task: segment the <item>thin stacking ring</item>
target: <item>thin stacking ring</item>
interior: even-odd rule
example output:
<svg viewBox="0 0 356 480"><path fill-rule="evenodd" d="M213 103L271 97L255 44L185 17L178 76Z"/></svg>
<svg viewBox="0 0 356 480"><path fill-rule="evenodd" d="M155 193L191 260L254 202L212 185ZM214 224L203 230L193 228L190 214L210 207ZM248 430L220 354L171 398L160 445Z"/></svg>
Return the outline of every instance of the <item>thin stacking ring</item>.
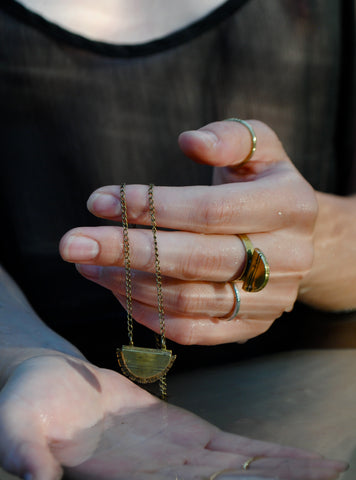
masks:
<svg viewBox="0 0 356 480"><path fill-rule="evenodd" d="M255 456L248 458L241 466L242 469L246 471L247 470L249 469L251 464L255 461L259 459L264 458L263 456ZM219 471L218 471L210 476L209 480L215 480L221 475L225 473L232 472L235 470L228 469L224 469Z"/></svg>
<svg viewBox="0 0 356 480"><path fill-rule="evenodd" d="M227 121L232 121L237 122L245 126L248 130L251 136L251 148L249 153L246 157L239 165L239 166L243 165L249 161L253 155L256 149L257 139L254 130L250 124L244 120L237 118L228 118Z"/></svg>
<svg viewBox="0 0 356 480"><path fill-rule="evenodd" d="M223 317L224 320L229 321L235 319L239 311L240 307L240 294L236 284L233 282L228 282L231 286L233 290L235 299L234 303L234 307L232 313L227 317Z"/></svg>
<svg viewBox="0 0 356 480"><path fill-rule="evenodd" d="M224 469L222 470L221 470L215 473L210 476L209 480L215 480L221 475L225 473L226 473L233 471L229 469Z"/></svg>
<svg viewBox="0 0 356 480"><path fill-rule="evenodd" d="M251 457L242 464L241 467L244 470L248 470L250 467L251 463L259 459L263 458L263 456L254 456L252 457Z"/></svg>

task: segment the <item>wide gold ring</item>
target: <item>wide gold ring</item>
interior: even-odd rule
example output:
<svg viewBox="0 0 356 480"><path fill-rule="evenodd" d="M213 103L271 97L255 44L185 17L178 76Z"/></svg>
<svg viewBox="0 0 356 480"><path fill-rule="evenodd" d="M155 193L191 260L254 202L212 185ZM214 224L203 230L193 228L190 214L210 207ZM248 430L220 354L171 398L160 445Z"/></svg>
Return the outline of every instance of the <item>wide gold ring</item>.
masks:
<svg viewBox="0 0 356 480"><path fill-rule="evenodd" d="M246 253L246 261L244 269L239 278L234 281L243 281L242 289L248 292L257 292L261 290L266 286L269 279L270 273L269 265L265 256L261 250L253 247L253 245L248 236L244 234L239 234L238 236L241 240L244 246Z"/></svg>
<svg viewBox="0 0 356 480"><path fill-rule="evenodd" d="M250 160L256 149L257 141L256 135L253 128L252 127L249 123L244 120L237 118L228 118L227 121L232 121L237 122L245 126L248 130L251 136L251 148L249 153L245 158L238 166L242 166Z"/></svg>

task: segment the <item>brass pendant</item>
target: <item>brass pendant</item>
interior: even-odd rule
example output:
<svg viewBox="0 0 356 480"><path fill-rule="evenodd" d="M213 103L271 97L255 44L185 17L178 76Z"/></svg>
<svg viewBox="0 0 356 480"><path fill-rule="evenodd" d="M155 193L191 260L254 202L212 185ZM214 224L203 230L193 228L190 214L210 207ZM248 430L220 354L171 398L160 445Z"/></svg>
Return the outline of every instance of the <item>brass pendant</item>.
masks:
<svg viewBox="0 0 356 480"><path fill-rule="evenodd" d="M243 282L243 290L250 292L257 292L263 289L266 285L268 281L270 272L268 263L265 256L262 251L256 248L253 253L247 268L241 278Z"/></svg>
<svg viewBox="0 0 356 480"><path fill-rule="evenodd" d="M169 370L173 364L176 357L171 350L161 350L142 347L137 347L133 345L123 345L121 349L117 348L117 356L119 364L124 374L133 381L141 383L152 383L163 377Z"/></svg>

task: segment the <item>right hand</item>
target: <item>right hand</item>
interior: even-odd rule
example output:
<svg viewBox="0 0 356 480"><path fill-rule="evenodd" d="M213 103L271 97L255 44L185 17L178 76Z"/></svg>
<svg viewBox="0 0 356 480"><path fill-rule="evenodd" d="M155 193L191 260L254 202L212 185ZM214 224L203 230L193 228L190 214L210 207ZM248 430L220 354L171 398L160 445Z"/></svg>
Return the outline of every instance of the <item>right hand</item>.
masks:
<svg viewBox="0 0 356 480"><path fill-rule="evenodd" d="M182 187L158 186L154 188L155 219L160 229L157 233L163 289L167 338L181 344L211 345L245 341L265 332L283 312L292 310L302 279L308 274L312 266L314 250L313 238L318 206L313 188L299 173L288 157L275 133L263 123L251 120L257 138L257 148L250 162L240 166L251 148L251 136L244 125L230 121L214 122L198 130L181 134L179 143L184 153L194 161L215 167L214 186L199 185ZM111 290L121 303L125 306L125 256L123 250L123 229L119 226L77 227L66 233L60 242L60 252L64 260L77 263L79 272L87 278ZM133 318L159 334L160 326L157 310L157 294L155 278L155 248L151 231L145 228L130 229L130 264L132 271ZM263 290L256 293L241 291L241 307L234 321L227 321L235 306L235 295L229 282L240 277L246 265L246 251L237 234L248 234L253 245L263 251L270 266L270 280ZM99 187L90 197L88 203L89 210L96 216L118 222L122 221L120 185ZM148 206L148 187L144 185L126 185L128 222L139 226L150 225L152 221Z"/></svg>
<svg viewBox="0 0 356 480"><path fill-rule="evenodd" d="M116 372L98 368L84 360L59 353L48 354L27 359L14 368L0 393L0 464L8 471L24 478L25 474L31 474L33 480L56 480L62 477L62 466L67 467L66 472L72 479L119 480L192 480L207 479L217 471L230 469L229 478L246 478L240 466L251 456L263 456L252 464L247 474L251 475L292 480L310 479L329 480L337 478L339 473L345 469L345 463L326 460L308 452L250 439L223 432L216 427L188 412L160 401Z"/></svg>

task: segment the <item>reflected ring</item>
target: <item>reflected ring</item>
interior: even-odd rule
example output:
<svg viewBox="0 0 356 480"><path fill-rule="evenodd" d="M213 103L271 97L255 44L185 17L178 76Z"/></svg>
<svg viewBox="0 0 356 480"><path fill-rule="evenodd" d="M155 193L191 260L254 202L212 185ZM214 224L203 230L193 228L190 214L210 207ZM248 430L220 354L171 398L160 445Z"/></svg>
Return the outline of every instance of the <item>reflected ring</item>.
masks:
<svg viewBox="0 0 356 480"><path fill-rule="evenodd" d="M225 469L221 470L213 474L209 477L209 480L214 480L216 479L221 475L228 472L229 472L233 471L229 469Z"/></svg>
<svg viewBox="0 0 356 480"><path fill-rule="evenodd" d="M242 469L244 470L248 470L250 467L251 463L259 459L264 458L263 456L253 456L246 460L241 466Z"/></svg>

